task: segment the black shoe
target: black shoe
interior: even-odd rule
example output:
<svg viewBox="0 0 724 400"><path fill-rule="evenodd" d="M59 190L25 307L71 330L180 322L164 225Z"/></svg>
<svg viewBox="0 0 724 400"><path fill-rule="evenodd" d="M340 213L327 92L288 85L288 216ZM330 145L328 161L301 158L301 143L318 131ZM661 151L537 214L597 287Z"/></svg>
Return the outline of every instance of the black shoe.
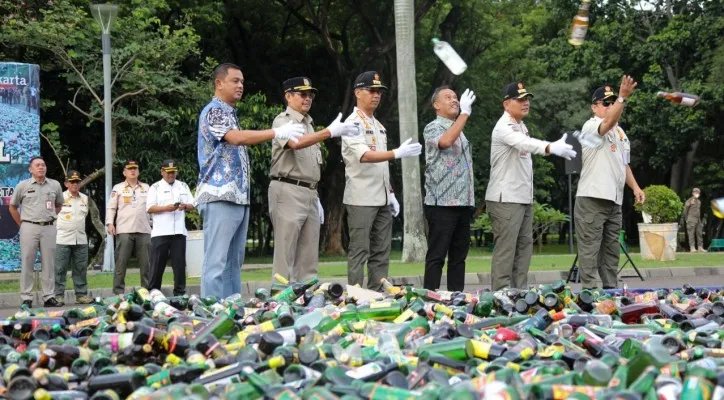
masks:
<svg viewBox="0 0 724 400"><path fill-rule="evenodd" d="M50 298L44 302L44 307L60 307L63 305L54 298Z"/></svg>
<svg viewBox="0 0 724 400"><path fill-rule="evenodd" d="M26 305L27 307L32 308L32 302L34 301L30 300L24 300L22 303L22 305Z"/></svg>

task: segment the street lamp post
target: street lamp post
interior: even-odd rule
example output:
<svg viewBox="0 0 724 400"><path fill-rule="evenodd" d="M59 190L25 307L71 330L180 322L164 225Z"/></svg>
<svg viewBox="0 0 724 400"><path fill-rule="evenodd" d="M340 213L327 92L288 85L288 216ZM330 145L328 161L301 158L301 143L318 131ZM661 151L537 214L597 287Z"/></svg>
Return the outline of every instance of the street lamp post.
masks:
<svg viewBox="0 0 724 400"><path fill-rule="evenodd" d="M110 195L112 188L112 135L111 126L112 122L111 115L111 44L110 35L111 27L117 15L118 6L113 4L93 4L91 8L92 15L100 26L102 30L103 67L104 85L104 109L105 175L105 204L107 205L110 199ZM114 247L113 236L107 233L106 236L106 245L104 255L103 271L109 272L114 270Z"/></svg>

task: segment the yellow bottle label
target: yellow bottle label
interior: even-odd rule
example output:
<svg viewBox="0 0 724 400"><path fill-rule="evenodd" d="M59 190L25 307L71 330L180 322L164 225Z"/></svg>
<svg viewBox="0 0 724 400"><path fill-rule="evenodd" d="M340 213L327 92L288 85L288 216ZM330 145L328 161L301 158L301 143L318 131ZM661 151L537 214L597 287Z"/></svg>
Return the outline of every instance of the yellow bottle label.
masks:
<svg viewBox="0 0 724 400"><path fill-rule="evenodd" d="M393 320L393 323L397 324L405 322L411 318L415 315L415 312L411 309L406 309L402 314Z"/></svg>

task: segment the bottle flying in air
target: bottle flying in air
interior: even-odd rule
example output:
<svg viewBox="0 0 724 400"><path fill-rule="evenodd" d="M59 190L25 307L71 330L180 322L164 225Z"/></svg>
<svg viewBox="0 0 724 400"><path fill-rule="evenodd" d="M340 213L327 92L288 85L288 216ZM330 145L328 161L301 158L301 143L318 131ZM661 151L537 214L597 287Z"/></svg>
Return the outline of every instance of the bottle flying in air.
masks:
<svg viewBox="0 0 724 400"><path fill-rule="evenodd" d="M568 42L572 45L579 46L584 43L589 23L589 14L590 0L583 0L580 6L577 14L574 18L570 30L569 38Z"/></svg>
<svg viewBox="0 0 724 400"><path fill-rule="evenodd" d="M699 97L695 95L681 92L667 92L659 91L657 93L657 97L666 99L673 103L679 104L691 107L696 106L699 102Z"/></svg>
<svg viewBox="0 0 724 400"><path fill-rule="evenodd" d="M432 41L434 45L434 52L453 74L458 75L462 74L467 69L467 65L464 60L460 57L450 44L437 38L433 38Z"/></svg>

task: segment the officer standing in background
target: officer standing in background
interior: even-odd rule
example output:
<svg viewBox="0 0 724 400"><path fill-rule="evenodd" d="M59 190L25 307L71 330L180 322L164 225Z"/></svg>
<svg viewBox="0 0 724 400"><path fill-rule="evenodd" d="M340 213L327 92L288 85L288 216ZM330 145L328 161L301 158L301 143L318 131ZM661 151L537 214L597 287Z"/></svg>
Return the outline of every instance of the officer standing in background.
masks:
<svg viewBox="0 0 724 400"><path fill-rule="evenodd" d="M88 197L78 190L82 179L78 171L70 170L64 184L67 190L63 194L63 205L58 217L57 228L55 267L55 298L60 305L64 305L64 298L67 276L67 269L70 264L76 301L76 304L89 304L93 301L87 294L88 241L85 229L88 212Z"/></svg>
<svg viewBox="0 0 724 400"><path fill-rule="evenodd" d="M493 291L505 288L527 288L527 278L533 247L533 179L532 154L548 155L553 154L568 159L575 157L576 153L571 146L566 143L566 135L553 143L529 137L527 126L521 121L529 114L531 93L526 90L522 82L507 84L503 91L503 104L505 111L493 130L491 144L491 171L485 199L487 211L491 220L494 238L494 250L492 258L491 274Z"/></svg>
<svg viewBox="0 0 724 400"><path fill-rule="evenodd" d="M176 179L178 165L173 159L163 161L161 168L162 180L156 182L150 187L146 203L146 209L148 213L153 215L153 224L151 236L151 247L150 266L148 276L148 289L161 289L163 276L167 261L170 255L174 278L173 296L185 295L186 281L186 238L188 234L185 224L185 212L193 209L193 197L187 184Z"/></svg>
<svg viewBox="0 0 724 400"><path fill-rule="evenodd" d="M55 277L54 262L56 246L56 231L55 220L63 204L62 190L58 181L46 177L47 168L43 158L38 156L31 158L29 166L31 178L20 182L15 188L9 207L12 217L19 226L22 267L20 279L20 294L23 304L32 307L32 292L34 283L33 270L38 250L41 254L41 273L42 295L45 307L56 307L61 306L54 297L54 289Z"/></svg>
<svg viewBox="0 0 724 400"><path fill-rule="evenodd" d="M325 129L315 132L312 119L309 113L317 90L313 87L310 79L305 77L295 77L284 81L283 87L287 108L275 118L272 128L277 128L292 122L302 124L305 130L297 142L277 138L272 141L272 156L270 172L271 182L268 189L270 218L274 229L274 257L272 274L279 274L287 279L300 282L317 276L320 225L324 223L324 213L317 192L317 186L321 176L322 156L320 142L330 138L359 136L359 130L355 124L341 123L341 114Z"/></svg>
<svg viewBox="0 0 724 400"><path fill-rule="evenodd" d="M474 179L471 146L463 131L472 111L472 105L475 100L475 94L468 89L463 93L459 102L456 93L447 86L436 88L430 101L438 117L425 127L424 131L426 168L425 173L425 214L429 225L428 246L425 263L424 289L437 290L440 286L442 271L447 256L447 290L452 291L460 291L464 290L465 264L470 242L470 223L475 205L474 196Z"/></svg>
<svg viewBox="0 0 724 400"><path fill-rule="evenodd" d="M701 217L701 212L700 189L695 187L692 191L692 197L686 201L682 218L686 225L687 233L689 241L690 250L691 254L697 252L697 242L698 244L698 251L703 253L706 252L703 243L703 225Z"/></svg>
<svg viewBox="0 0 724 400"><path fill-rule="evenodd" d="M611 289L616 287L620 252L619 233L622 226L622 204L625 184L633 190L636 202L641 203L645 201L645 194L639 187L629 166L630 158L630 143L625 133L618 124L626 101L638 84L630 77L625 75L622 79L618 97L609 85L600 87L593 92L591 109L595 115L584 124L578 137L582 147L582 169L577 191L574 212L575 229L577 238L580 275L583 288L596 288L601 281L603 289ZM601 278L597 280L596 271Z"/></svg>
<svg viewBox="0 0 724 400"><path fill-rule="evenodd" d="M150 186L137 180L140 174L138 162L130 160L124 166L123 174L126 180L113 187L106 215L106 225L109 233L115 237L116 244L115 249L115 265L113 289L114 294L124 294L126 269L130 256L135 253L140 268L141 286L148 289L149 249L151 229L150 221L146 208L146 200Z"/></svg>
<svg viewBox="0 0 724 400"><path fill-rule="evenodd" d="M354 84L354 92L356 99L356 107L346 121L362 128L364 134L355 138L346 137L342 138L342 153L345 165L346 184L343 201L346 208L350 239L348 249L348 281L350 285L363 284L364 276L364 265L368 267L368 289L380 291L382 287L381 279L388 276L389 259L391 246L392 218L399 214L400 206L394 195L390 181L388 161L404 157L417 157L421 152L421 145L408 139L393 151L387 151L387 133L385 128L373 115L380 103L382 95L387 88L382 82L377 71L367 71L358 75Z"/></svg>

